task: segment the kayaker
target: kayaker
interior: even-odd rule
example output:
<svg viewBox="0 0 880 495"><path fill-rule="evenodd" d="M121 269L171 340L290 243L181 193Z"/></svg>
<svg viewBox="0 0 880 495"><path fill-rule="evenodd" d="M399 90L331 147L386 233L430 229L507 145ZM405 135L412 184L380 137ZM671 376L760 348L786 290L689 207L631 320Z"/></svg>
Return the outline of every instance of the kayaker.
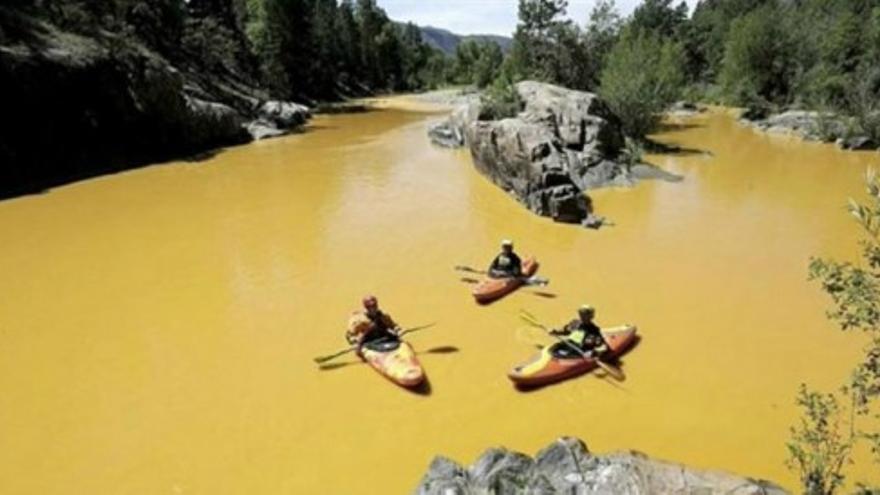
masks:
<svg viewBox="0 0 880 495"><path fill-rule="evenodd" d="M513 242L505 239L501 244L501 253L494 259L489 268L488 273L491 278L509 278L522 277L522 263L520 259L513 251Z"/></svg>
<svg viewBox="0 0 880 495"><path fill-rule="evenodd" d="M380 311L376 296L368 295L363 298L362 302L363 306L363 310L358 310L354 312L349 320L348 329L346 333L346 339L351 344L361 345L367 342L389 337L396 339L400 328L388 314Z"/></svg>
<svg viewBox="0 0 880 495"><path fill-rule="evenodd" d="M595 309L589 305L582 305L578 310L578 318L572 320L561 329L550 330L553 334L564 337L570 342L576 345L586 353L591 353L602 354L608 350L608 346L601 332L601 329L594 323ZM564 350L561 346L559 349Z"/></svg>

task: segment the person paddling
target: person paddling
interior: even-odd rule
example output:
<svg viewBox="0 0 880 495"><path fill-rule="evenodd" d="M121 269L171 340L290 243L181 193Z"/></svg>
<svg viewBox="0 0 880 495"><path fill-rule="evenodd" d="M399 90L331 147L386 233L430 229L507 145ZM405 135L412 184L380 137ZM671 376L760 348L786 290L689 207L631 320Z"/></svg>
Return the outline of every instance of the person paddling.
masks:
<svg viewBox="0 0 880 495"><path fill-rule="evenodd" d="M520 259L513 251L513 242L509 240L503 240L501 244L501 252L493 261L488 270L488 275L493 278L518 278L523 276L522 271L522 263Z"/></svg>
<svg viewBox="0 0 880 495"><path fill-rule="evenodd" d="M583 305L578 310L578 318L572 320L562 328L551 330L552 334L564 337L567 340L580 348L585 353L596 355L600 355L604 353L609 349L608 345L603 336L599 327L594 323L595 309L589 305ZM575 354L573 350L563 343L559 343L554 346L554 354Z"/></svg>
<svg viewBox="0 0 880 495"><path fill-rule="evenodd" d="M382 339L397 339L400 328L388 314L380 311L376 296L368 295L362 299L363 309L355 311L349 319L348 328L345 336L347 341L353 345L362 345L366 343Z"/></svg>

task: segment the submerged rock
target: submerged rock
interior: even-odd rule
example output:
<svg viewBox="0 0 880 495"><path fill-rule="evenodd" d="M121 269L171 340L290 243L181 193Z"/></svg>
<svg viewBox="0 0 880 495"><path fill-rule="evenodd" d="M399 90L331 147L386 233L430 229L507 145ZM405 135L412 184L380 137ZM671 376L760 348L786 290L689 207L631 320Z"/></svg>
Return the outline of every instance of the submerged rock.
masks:
<svg viewBox="0 0 880 495"><path fill-rule="evenodd" d="M415 491L415 495L554 494L603 494L614 495L667 494L698 495L721 494L744 495L781 495L787 492L770 482L741 477L721 472L691 469L681 465L655 460L637 452L592 455L581 440L565 437L559 439L540 452L533 458L501 448L489 449L468 469L444 457L435 458Z"/></svg>
<svg viewBox="0 0 880 495"><path fill-rule="evenodd" d="M620 121L597 95L532 81L523 81L514 86L524 104L522 110L516 117L499 120L480 120L481 104L476 100L458 108L444 121L429 128L428 135L435 144L447 147L468 146L478 170L537 214L562 222L583 224L595 227L602 221L593 216L589 200L582 191L611 185L624 186L632 185L636 179L631 173L629 161L624 151L625 138Z"/></svg>

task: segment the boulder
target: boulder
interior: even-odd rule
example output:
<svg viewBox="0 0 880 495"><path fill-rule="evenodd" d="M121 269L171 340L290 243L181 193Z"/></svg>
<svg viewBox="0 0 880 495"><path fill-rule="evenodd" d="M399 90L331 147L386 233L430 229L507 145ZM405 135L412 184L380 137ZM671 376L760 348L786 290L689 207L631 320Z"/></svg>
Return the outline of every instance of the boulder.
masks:
<svg viewBox="0 0 880 495"><path fill-rule="evenodd" d="M447 147L467 146L479 171L534 212L561 222L578 223L595 227L601 223L599 217L591 216L592 211L585 190L612 185L631 185L633 181L628 161L623 153L625 138L620 121L597 95L532 81L522 81L515 87L524 104L522 110L516 117L498 120L480 120L481 104L476 100L459 107L444 121L430 127L427 134L435 144Z"/></svg>
<svg viewBox="0 0 880 495"><path fill-rule="evenodd" d="M681 100L672 104L667 111L667 115L674 117L689 117L706 111L706 108L698 105L692 102Z"/></svg>
<svg viewBox="0 0 880 495"><path fill-rule="evenodd" d="M870 137L866 136L853 136L851 137L841 138L837 140L837 144L841 149L850 150L876 150L880 145Z"/></svg>
<svg viewBox="0 0 880 495"><path fill-rule="evenodd" d="M638 452L627 452L604 455L591 455L583 441L564 436L542 450L533 458L501 448L488 449L470 468L465 468L446 458L438 457L431 464L415 491L415 495L444 495L459 494L480 495L516 493L561 494L645 495L663 493L703 495L720 494L747 495L782 495L787 493L775 484L720 472L693 469L680 465L652 459Z"/></svg>
<svg viewBox="0 0 880 495"><path fill-rule="evenodd" d="M225 144L240 144L250 141L250 137L243 125L243 118L239 113L230 107L221 103L206 101L187 96L185 99L189 115L184 119L190 134L194 140L200 143L220 145Z"/></svg>
<svg viewBox="0 0 880 495"><path fill-rule="evenodd" d="M303 105L291 102L275 100L271 100L263 103L259 108L257 112L257 118L260 120L273 123L278 128L283 129L295 127L304 124L310 116L309 108Z"/></svg>

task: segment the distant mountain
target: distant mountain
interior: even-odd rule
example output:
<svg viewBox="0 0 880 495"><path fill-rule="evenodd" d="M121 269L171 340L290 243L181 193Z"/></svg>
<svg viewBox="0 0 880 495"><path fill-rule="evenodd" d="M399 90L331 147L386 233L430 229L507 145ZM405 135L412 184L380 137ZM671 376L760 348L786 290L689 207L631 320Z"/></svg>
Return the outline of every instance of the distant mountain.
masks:
<svg viewBox="0 0 880 495"><path fill-rule="evenodd" d="M454 54L456 47L462 42L466 40L489 41L497 43L505 53L508 51L512 43L512 38L498 35L459 35L444 29L428 26L420 27L423 39L428 45L439 49L448 54Z"/></svg>

